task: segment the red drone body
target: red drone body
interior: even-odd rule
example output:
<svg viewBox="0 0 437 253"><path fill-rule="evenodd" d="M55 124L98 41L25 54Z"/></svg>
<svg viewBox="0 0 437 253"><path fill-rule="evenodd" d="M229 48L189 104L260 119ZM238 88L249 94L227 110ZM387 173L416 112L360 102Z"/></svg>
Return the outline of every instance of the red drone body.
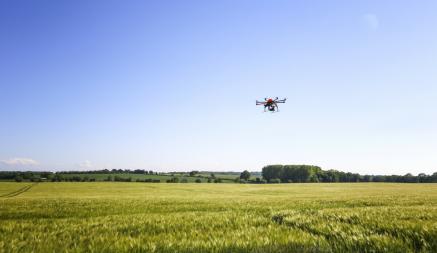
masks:
<svg viewBox="0 0 437 253"><path fill-rule="evenodd" d="M277 96L275 99L269 98L265 98L264 101L256 101L256 105L264 105L264 113L266 110L267 109L272 112L279 111L278 107L278 103L285 103L286 99L286 98L279 100Z"/></svg>

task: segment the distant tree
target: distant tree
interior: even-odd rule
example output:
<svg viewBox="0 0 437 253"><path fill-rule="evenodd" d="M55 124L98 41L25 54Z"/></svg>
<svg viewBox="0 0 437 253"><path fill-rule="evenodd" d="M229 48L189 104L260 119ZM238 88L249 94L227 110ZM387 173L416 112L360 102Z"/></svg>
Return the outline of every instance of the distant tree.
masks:
<svg viewBox="0 0 437 253"><path fill-rule="evenodd" d="M283 169L283 165L270 165L262 168L262 174L263 178L270 182L271 179L277 179L281 178Z"/></svg>
<svg viewBox="0 0 437 253"><path fill-rule="evenodd" d="M194 176L200 172L198 171L191 171L190 173L189 171L189 176L193 177Z"/></svg>
<svg viewBox="0 0 437 253"><path fill-rule="evenodd" d="M32 182L41 182L41 178L39 177L33 177L29 180Z"/></svg>
<svg viewBox="0 0 437 253"><path fill-rule="evenodd" d="M82 180L81 176L73 176L72 179L72 181L77 182L81 182Z"/></svg>
<svg viewBox="0 0 437 253"><path fill-rule="evenodd" d="M417 183L418 181L418 177L413 176L411 173L407 173L404 177L404 180L403 181L407 183Z"/></svg>
<svg viewBox="0 0 437 253"><path fill-rule="evenodd" d="M207 183L211 183L212 181L211 177L210 179L209 177L207 180Z"/></svg>
<svg viewBox="0 0 437 253"><path fill-rule="evenodd" d="M362 177L362 181L365 182L372 182L373 177L369 175L365 175Z"/></svg>
<svg viewBox="0 0 437 253"><path fill-rule="evenodd" d="M314 174L310 176L310 180L309 181L313 183L319 182L319 179L317 175L315 174Z"/></svg>
<svg viewBox="0 0 437 253"><path fill-rule="evenodd" d="M215 178L214 181L214 183L220 183L223 181L219 178Z"/></svg>
<svg viewBox="0 0 437 253"><path fill-rule="evenodd" d="M215 178L215 174L213 173L210 174L211 178L215 179L213 178Z"/></svg>
<svg viewBox="0 0 437 253"><path fill-rule="evenodd" d="M249 171L245 170L240 174L240 179L247 180L245 181L249 180L249 179L251 175Z"/></svg>
<svg viewBox="0 0 437 253"><path fill-rule="evenodd" d="M24 179L20 176L16 176L15 179L16 182L22 182L23 180Z"/></svg>
<svg viewBox="0 0 437 253"><path fill-rule="evenodd" d="M197 183L202 183L202 180L198 178L194 181Z"/></svg>
<svg viewBox="0 0 437 253"><path fill-rule="evenodd" d="M281 181L281 180L277 178L273 178L275 179L271 179L267 182L271 183L275 183L274 184L282 182Z"/></svg>
<svg viewBox="0 0 437 253"><path fill-rule="evenodd" d="M437 172L433 173L430 177L429 175L429 182L436 183L437 183Z"/></svg>
<svg viewBox="0 0 437 253"><path fill-rule="evenodd" d="M41 172L40 177L48 179L51 179L53 174L52 172Z"/></svg>

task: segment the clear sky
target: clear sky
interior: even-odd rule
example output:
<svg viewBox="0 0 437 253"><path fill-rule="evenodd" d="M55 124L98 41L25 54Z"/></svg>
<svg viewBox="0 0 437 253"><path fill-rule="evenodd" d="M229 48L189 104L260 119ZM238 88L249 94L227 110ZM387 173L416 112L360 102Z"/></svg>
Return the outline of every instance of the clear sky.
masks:
<svg viewBox="0 0 437 253"><path fill-rule="evenodd" d="M236 0L214 1L45 1L3 0L0 4L0 169L44 169L53 170L119 168L168 170L259 170L267 164L313 164L328 169L375 174L433 173L437 170L437 1L284 1ZM278 113L263 113L263 108L255 106L255 100L270 96L289 98Z"/></svg>

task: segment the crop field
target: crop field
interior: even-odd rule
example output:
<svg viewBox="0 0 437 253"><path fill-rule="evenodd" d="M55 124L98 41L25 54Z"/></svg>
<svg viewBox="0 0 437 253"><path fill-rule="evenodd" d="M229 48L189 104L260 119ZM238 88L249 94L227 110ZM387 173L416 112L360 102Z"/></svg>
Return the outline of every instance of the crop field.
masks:
<svg viewBox="0 0 437 253"><path fill-rule="evenodd" d="M51 183L24 183L2 182L0 186L0 252L437 252L437 184L344 183L334 184L277 184L273 185L235 184L155 184L115 182Z"/></svg>

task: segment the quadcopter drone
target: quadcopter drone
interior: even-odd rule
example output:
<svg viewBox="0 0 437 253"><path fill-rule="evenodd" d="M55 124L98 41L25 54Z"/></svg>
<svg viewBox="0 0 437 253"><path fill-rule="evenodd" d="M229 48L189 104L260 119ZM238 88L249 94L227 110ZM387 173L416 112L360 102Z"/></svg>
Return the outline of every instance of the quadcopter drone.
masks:
<svg viewBox="0 0 437 253"><path fill-rule="evenodd" d="M264 105L264 113L266 110L267 109L272 112L279 111L278 104L279 103L285 103L286 99L287 98L285 98L281 100L277 97L275 99L269 98L265 98L264 100L266 101L256 101L256 105Z"/></svg>

